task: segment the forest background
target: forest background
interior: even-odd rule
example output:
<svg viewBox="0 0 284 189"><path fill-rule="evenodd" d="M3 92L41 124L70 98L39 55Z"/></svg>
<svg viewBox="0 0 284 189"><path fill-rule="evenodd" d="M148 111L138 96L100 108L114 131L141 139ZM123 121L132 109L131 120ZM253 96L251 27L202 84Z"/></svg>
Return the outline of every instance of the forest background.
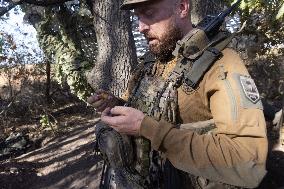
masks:
<svg viewBox="0 0 284 189"><path fill-rule="evenodd" d="M63 133L68 134L68 128L77 124L85 117L92 116L94 112L85 102L86 98L97 89L103 89L111 92L120 97L125 90L130 74L137 64L137 60L147 49L147 44L141 35L137 32L137 19L131 11L124 11L118 10L123 0L0 0L0 19L1 23L0 44L0 142L16 132L27 134L30 139L42 146L45 138L49 136L55 136ZM256 82L262 97L277 107L283 107L284 80L284 0L243 0L239 9L226 19L227 28L232 32L239 32L230 45L241 55ZM192 0L192 20L195 25L207 15L216 15L234 2L233 0ZM37 39L29 41L29 45L19 45L19 39L14 36L3 26L8 19L17 19L22 13L24 22L34 28L23 32L19 27L18 31L28 38L32 29L36 31ZM69 119L76 114L78 120ZM39 49L35 47L38 43Z"/></svg>

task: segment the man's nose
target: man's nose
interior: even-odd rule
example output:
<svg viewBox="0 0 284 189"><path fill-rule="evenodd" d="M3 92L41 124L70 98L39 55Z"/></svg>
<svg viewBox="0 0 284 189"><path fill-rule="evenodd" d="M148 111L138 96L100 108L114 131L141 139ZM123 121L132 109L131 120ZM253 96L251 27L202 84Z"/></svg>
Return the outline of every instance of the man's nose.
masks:
<svg viewBox="0 0 284 189"><path fill-rule="evenodd" d="M139 21L139 32L144 33L149 30L149 25L144 22L140 20Z"/></svg>

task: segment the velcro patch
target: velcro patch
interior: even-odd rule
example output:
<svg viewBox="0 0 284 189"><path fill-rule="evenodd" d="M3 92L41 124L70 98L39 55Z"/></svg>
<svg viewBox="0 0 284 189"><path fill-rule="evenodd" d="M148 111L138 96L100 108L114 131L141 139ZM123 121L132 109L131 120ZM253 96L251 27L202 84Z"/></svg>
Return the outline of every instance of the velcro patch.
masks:
<svg viewBox="0 0 284 189"><path fill-rule="evenodd" d="M254 81L251 77L242 75L239 76L239 77L242 88L245 95L251 102L255 103L259 101L260 100L260 96L257 88Z"/></svg>

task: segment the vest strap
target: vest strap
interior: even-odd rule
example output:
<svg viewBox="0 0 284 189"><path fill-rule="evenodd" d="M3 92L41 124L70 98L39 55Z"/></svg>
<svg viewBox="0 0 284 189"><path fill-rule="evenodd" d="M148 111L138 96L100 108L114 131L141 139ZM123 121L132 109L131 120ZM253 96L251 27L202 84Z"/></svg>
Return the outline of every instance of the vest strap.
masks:
<svg viewBox="0 0 284 189"><path fill-rule="evenodd" d="M224 36L214 41L209 47L204 50L202 54L198 59L193 62L191 60L184 58L182 59L186 59L186 65L184 71L184 83L188 85L190 87L194 89L195 89L205 74L216 61L217 60L221 57L222 57L222 53L221 51L226 48L227 44L228 45L235 35L233 34L228 37L224 38ZM185 60L181 60L180 62L185 62Z"/></svg>

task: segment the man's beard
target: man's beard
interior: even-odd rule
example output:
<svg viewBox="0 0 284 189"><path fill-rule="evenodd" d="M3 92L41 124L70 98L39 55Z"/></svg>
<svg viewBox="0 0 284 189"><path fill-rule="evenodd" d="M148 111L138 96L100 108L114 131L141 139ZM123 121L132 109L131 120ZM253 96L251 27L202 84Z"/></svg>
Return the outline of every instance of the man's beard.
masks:
<svg viewBox="0 0 284 189"><path fill-rule="evenodd" d="M171 27L163 36L159 38L154 35L148 34L148 33L145 35L146 39L154 38L158 39L159 43L157 44L151 45L150 43L149 47L150 51L155 55L157 59L163 62L166 61L170 60L172 57L173 56L172 53L176 46L176 42L182 38L182 34L181 29L175 26L171 26Z"/></svg>

